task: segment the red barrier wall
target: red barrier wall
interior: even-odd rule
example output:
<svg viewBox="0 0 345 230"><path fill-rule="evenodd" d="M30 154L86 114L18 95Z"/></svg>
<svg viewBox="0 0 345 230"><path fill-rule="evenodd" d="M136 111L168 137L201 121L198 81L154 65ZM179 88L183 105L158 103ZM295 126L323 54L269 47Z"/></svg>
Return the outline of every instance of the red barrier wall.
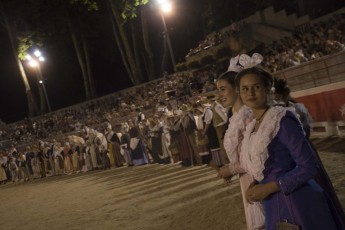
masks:
<svg viewBox="0 0 345 230"><path fill-rule="evenodd" d="M314 122L332 121L336 121L343 120L343 118L340 111L340 107L345 104L345 88L341 88L343 89L332 90L314 94L300 97L296 97L295 100L302 103L306 106L310 113L312 117Z"/></svg>

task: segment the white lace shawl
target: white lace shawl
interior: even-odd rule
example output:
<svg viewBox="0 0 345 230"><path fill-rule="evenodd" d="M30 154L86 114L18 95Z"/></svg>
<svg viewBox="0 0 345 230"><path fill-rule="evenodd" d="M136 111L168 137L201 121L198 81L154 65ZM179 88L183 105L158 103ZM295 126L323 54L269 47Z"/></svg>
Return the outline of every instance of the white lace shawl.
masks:
<svg viewBox="0 0 345 230"><path fill-rule="evenodd" d="M278 106L276 107L271 107L266 113L258 130L255 134L253 132L255 125L256 121L254 118L247 126L244 135L242 143L240 159L241 165L245 171L252 175L257 181L261 181L264 178L263 173L264 168L264 164L268 157L268 152L267 148L270 143L275 137L280 129L280 121L285 115L288 110L292 112L295 111L288 108Z"/></svg>
<svg viewBox="0 0 345 230"><path fill-rule="evenodd" d="M234 164L239 162L239 149L241 145L242 135L246 127L247 123L253 119L254 117L251 110L246 106L242 106L239 110L238 112L234 113L232 117L229 120L229 125L226 131L224 138L224 147L226 151L228 157L231 164Z"/></svg>

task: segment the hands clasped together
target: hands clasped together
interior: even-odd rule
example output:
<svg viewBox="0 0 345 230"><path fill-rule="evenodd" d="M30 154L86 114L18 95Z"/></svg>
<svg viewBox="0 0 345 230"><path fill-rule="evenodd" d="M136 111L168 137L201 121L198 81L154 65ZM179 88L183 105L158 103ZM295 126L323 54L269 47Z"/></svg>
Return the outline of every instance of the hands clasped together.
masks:
<svg viewBox="0 0 345 230"><path fill-rule="evenodd" d="M257 180L256 182L255 180L249 187L245 193L247 199L249 203L262 201L263 200L273 193L277 192L280 190L276 183L275 182L271 182L264 184L258 184Z"/></svg>
<svg viewBox="0 0 345 230"><path fill-rule="evenodd" d="M256 181L253 181L248 188L245 193L246 198L249 203L255 202L259 202L263 200L269 196L271 194L279 191L280 190L276 183L275 182L271 182L264 184L260 184ZM227 165L220 168L219 167L218 173L218 177L222 178L227 185L231 183L231 180L236 174L241 173L245 173L236 165Z"/></svg>

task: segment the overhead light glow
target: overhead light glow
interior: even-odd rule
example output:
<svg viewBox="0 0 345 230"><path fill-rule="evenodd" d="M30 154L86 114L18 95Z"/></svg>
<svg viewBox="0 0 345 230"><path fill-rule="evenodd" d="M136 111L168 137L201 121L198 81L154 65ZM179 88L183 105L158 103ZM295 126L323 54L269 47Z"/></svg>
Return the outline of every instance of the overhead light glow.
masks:
<svg viewBox="0 0 345 230"><path fill-rule="evenodd" d="M29 63L30 66L33 67L37 67L38 65L38 61L34 60L30 60Z"/></svg>
<svg viewBox="0 0 345 230"><path fill-rule="evenodd" d="M41 52L39 50L35 50L34 55L37 57L41 57Z"/></svg>
<svg viewBox="0 0 345 230"><path fill-rule="evenodd" d="M25 59L29 61L33 59L32 58L31 55L27 54L25 58Z"/></svg>
<svg viewBox="0 0 345 230"><path fill-rule="evenodd" d="M162 5L168 1L166 0L157 0L157 3L161 5Z"/></svg>
<svg viewBox="0 0 345 230"><path fill-rule="evenodd" d="M164 13L168 13L172 11L172 6L171 2L165 2L165 3L161 5L161 9Z"/></svg>

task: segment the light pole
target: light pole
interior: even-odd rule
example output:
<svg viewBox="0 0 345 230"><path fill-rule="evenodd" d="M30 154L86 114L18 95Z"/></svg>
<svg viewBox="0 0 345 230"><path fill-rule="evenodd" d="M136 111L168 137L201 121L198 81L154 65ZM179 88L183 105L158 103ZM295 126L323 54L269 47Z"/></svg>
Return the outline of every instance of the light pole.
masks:
<svg viewBox="0 0 345 230"><path fill-rule="evenodd" d="M41 71L40 62L43 62L45 59L42 55L40 51L37 49L36 51L35 49L34 55L28 55L27 54L26 59L31 67L35 68L37 76L38 83L42 85L43 92L45 97L45 99L48 109L49 112L51 112L51 109L49 100L48 96Z"/></svg>
<svg viewBox="0 0 345 230"><path fill-rule="evenodd" d="M165 37L166 35L166 39L170 55L171 60L173 67L175 73L176 71L176 65L173 51L170 38L168 29L167 29L164 13L170 13L172 9L172 3L167 0L158 0L161 10L161 15L164 28L164 29L163 33Z"/></svg>

